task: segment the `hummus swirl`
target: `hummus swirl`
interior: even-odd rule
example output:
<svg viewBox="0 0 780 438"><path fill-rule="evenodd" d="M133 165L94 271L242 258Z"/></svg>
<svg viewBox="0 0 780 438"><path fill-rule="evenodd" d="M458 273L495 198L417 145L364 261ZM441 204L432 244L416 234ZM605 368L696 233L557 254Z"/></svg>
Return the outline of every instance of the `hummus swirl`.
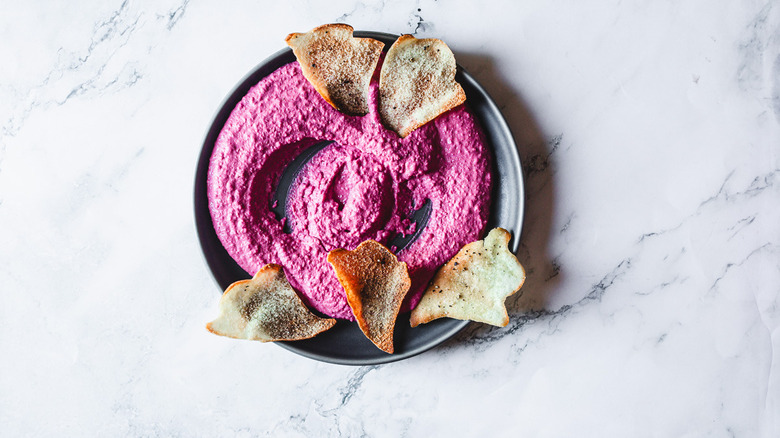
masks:
<svg viewBox="0 0 780 438"><path fill-rule="evenodd" d="M311 307L331 317L354 320L343 290L326 258L329 251L336 248L354 249L361 242L371 238L388 246L395 236L416 233L410 214L429 200L431 209L426 225L409 245L397 251L398 259L407 263L412 284L402 310L414 308L432 275L465 244L480 239L488 219L491 188L490 158L483 136L472 114L463 105L446 113L402 139L382 126L376 112L377 83L372 84L371 112L364 117L347 116L332 108L304 78L297 62L292 62L271 73L253 87L232 112L215 143L208 174L208 200L216 233L229 254L251 275L268 263L280 264L291 284ZM274 214L274 196L281 173L301 153L321 141L332 141L303 166L289 189L285 219Z"/></svg>

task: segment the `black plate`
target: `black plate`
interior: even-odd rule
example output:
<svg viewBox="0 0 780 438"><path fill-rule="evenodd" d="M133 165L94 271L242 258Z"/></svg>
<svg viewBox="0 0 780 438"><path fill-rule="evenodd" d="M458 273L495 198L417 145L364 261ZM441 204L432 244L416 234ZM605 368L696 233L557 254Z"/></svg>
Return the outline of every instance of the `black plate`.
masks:
<svg viewBox="0 0 780 438"><path fill-rule="evenodd" d="M356 323L341 320L331 329L311 339L288 342L278 342L282 347L306 357L326 362L350 365L366 365L392 362L410 357L437 346L464 328L469 322L444 318L413 328L409 327L409 313L399 315L394 335L395 354L390 355L376 348L361 332ZM499 226L508 230L515 236L520 236L524 210L524 188L520 160L513 137L501 113L486 92L471 76L458 66L457 80L465 91L469 108L480 122L493 154L494 185L488 229ZM196 173L194 199L196 225L203 253L216 281L223 290L235 281L251 278L228 254L216 235L208 206L207 191L207 174L212 151L218 136L231 112L249 90L263 78L280 67L297 59L290 48L281 50L261 63L238 84L221 105L205 137ZM385 51L397 39L396 35L374 32L356 31L354 36L375 38L385 43ZM510 243L510 249L516 252L519 240L515 237Z"/></svg>

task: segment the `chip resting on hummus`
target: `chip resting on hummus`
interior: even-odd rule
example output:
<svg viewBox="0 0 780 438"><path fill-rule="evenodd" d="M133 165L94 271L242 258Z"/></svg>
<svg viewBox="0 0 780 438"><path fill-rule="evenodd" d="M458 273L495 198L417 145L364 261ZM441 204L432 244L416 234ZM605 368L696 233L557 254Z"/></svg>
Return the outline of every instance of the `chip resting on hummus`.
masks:
<svg viewBox="0 0 780 438"><path fill-rule="evenodd" d="M345 289L348 302L363 333L379 348L388 353L394 353L393 336L395 322L403 300L411 284L406 263L398 261L395 255L380 243L372 240L363 241L353 252L343 249L336 249L329 252L327 259L335 270L339 281Z"/></svg>
<svg viewBox="0 0 780 438"><path fill-rule="evenodd" d="M220 300L220 314L215 320L207 324L207 329L213 333L232 338L264 341L297 340L310 338L332 327L335 323L335 319L317 317L309 311L290 285L279 265L269 264L260 269L252 279L239 281L229 286Z"/></svg>
<svg viewBox="0 0 780 438"><path fill-rule="evenodd" d="M466 245L448 262L439 270L429 285L417 307L412 311L410 321L412 327L443 317L481 322L501 327L506 326L509 320L505 305L505 299L520 289L525 279L524 269L515 256L507 247L511 235L505 230L500 228L494 228L483 241L477 241Z"/></svg>
<svg viewBox="0 0 780 438"><path fill-rule="evenodd" d="M353 38L353 27L345 24L329 24L317 27L306 33L292 33L286 37L287 44L291 47L301 67L303 74L325 100L338 110L351 115L366 115L369 111L369 85L385 43L369 38Z"/></svg>
<svg viewBox="0 0 780 438"><path fill-rule="evenodd" d="M437 117L441 114L463 103L466 99L464 90L455 80L457 66L454 55L445 43L438 39L417 39L410 35L402 35L388 50L381 69L379 83L379 111L382 122L386 127L405 137L412 131Z"/></svg>

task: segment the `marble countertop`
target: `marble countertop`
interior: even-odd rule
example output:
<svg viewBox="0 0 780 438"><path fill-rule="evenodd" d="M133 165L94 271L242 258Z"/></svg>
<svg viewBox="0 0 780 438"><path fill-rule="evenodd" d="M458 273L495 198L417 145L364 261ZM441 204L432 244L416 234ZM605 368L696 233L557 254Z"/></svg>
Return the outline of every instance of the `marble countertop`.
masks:
<svg viewBox="0 0 780 438"><path fill-rule="evenodd" d="M780 5L770 1L728 2L510 2L378 1L208 2L138 0L99 2L6 2L0 10L0 202L0 436L295 436L780 437ZM385 365L354 367L312 361L274 345L224 339L207 333L203 325L215 316L219 293L199 246L193 215L193 181L201 143L214 113L233 86L262 59L285 47L284 36L330 22L347 22L357 29L442 38L460 62L493 96L514 133L525 171L526 213L518 256L529 275L520 295L508 299L511 321L504 329L474 324L443 345L413 358Z"/></svg>

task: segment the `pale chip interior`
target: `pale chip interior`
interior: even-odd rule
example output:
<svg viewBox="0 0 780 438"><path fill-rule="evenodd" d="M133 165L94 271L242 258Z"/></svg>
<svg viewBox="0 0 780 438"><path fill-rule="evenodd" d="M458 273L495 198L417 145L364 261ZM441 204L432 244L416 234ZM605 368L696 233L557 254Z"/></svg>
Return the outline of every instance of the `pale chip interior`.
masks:
<svg viewBox="0 0 780 438"><path fill-rule="evenodd" d="M298 340L310 338L330 328L336 323L335 319L318 317L309 311L291 286L279 265L269 264L259 270L252 279L239 281L229 286L220 300L218 317L206 326L209 331L219 335L238 339L255 340L265 342L287 340Z"/></svg>
<svg viewBox="0 0 780 438"><path fill-rule="evenodd" d="M507 246L511 236L505 229L494 228L485 239L467 244L449 261L439 270L427 288L420 302L412 312L410 322L412 327L443 317L475 321L502 327L508 325L509 319L505 305L506 298L519 290L525 279L525 270Z"/></svg>

